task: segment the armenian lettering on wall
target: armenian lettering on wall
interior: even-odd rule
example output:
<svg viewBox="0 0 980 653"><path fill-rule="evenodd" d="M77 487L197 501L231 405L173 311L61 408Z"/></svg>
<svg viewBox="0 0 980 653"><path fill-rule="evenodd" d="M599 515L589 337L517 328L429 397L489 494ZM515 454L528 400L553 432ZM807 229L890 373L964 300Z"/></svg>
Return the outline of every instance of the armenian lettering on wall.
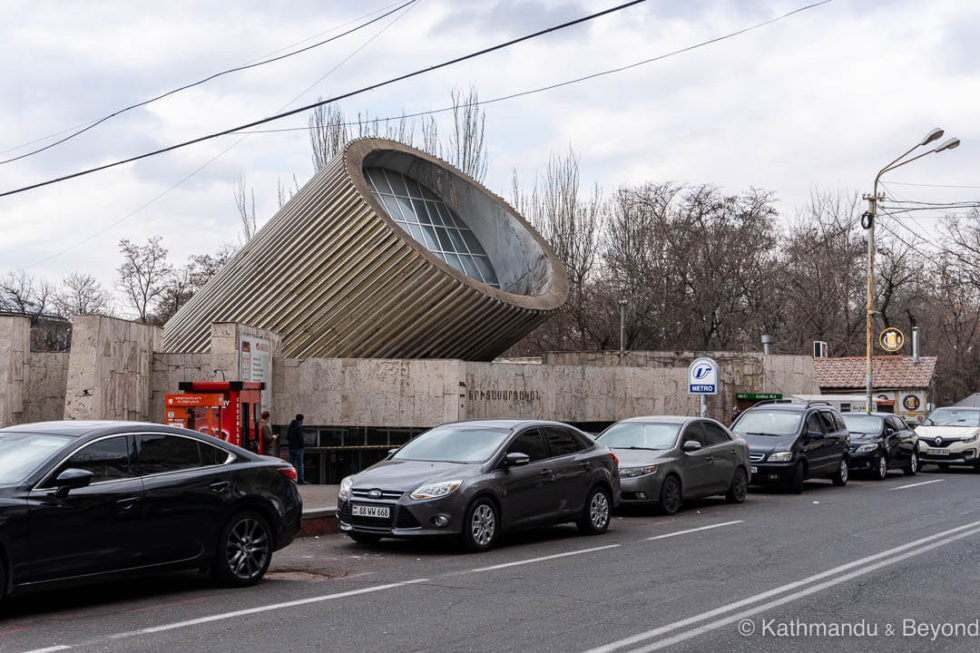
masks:
<svg viewBox="0 0 980 653"><path fill-rule="evenodd" d="M468 400L473 401L508 401L529 402L540 401L541 395L539 391L535 390L468 390Z"/></svg>

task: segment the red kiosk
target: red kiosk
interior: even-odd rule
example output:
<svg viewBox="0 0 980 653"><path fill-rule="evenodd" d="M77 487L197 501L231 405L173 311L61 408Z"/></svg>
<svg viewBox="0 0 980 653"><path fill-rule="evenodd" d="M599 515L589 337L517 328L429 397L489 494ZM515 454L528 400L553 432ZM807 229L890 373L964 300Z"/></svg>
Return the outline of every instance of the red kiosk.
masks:
<svg viewBox="0 0 980 653"><path fill-rule="evenodd" d="M165 420L168 425L191 429L214 436L252 451L263 453L259 427L261 411L261 393L265 384L261 382L223 381L219 382L180 382L178 386L182 393L165 395Z"/></svg>

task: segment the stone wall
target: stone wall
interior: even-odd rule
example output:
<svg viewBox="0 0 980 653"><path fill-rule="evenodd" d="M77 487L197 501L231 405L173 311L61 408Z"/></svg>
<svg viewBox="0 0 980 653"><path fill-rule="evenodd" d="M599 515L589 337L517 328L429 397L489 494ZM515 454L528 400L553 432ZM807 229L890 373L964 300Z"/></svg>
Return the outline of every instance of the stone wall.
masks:
<svg viewBox="0 0 980 653"><path fill-rule="evenodd" d="M602 366L603 358L593 358L589 364L572 365L364 359L285 359L276 367L273 422L287 423L295 413L304 413L307 425L425 427L459 419L513 418L542 418L579 423L602 423L645 414L697 414L700 399L687 393L687 365L698 355L652 354L646 358L636 357L632 362L650 362L648 366ZM721 353L711 354L719 363L721 378L719 395L707 397L708 415L725 423L730 419L736 392L818 393L814 368L808 357Z"/></svg>
<svg viewBox="0 0 980 653"><path fill-rule="evenodd" d="M22 315L0 314L0 428L29 421L30 403L31 356L30 351L30 319Z"/></svg>
<svg viewBox="0 0 980 653"><path fill-rule="evenodd" d="M65 397L70 355L66 352L56 353L30 353L30 375L28 408L26 421L33 422L62 420L64 415Z"/></svg>
<svg viewBox="0 0 980 653"><path fill-rule="evenodd" d="M458 419L465 362L450 360L323 359L322 359L286 359L274 367L273 385L275 389L272 420L276 424L288 423L296 413L303 413L307 425L427 427Z"/></svg>
<svg viewBox="0 0 980 653"><path fill-rule="evenodd" d="M65 401L65 419L106 419L147 421L151 419L152 373L153 354L162 348L162 329L133 322L101 316L77 316L73 321L73 333Z"/></svg>
<svg viewBox="0 0 980 653"><path fill-rule="evenodd" d="M219 374L216 379L214 373L215 367L210 353L164 353L156 352L153 357L151 382L152 390L151 394L150 421L158 423L165 423L165 395L179 392L178 384L183 381L203 381L222 380Z"/></svg>

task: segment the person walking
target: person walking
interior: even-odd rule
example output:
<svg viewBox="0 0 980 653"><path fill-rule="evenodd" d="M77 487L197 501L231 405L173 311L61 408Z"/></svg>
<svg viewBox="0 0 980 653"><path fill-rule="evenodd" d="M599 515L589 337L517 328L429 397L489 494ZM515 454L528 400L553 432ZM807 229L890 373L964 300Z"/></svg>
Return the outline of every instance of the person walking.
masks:
<svg viewBox="0 0 980 653"><path fill-rule="evenodd" d="M271 425L271 416L269 411L262 411L260 418L260 434L264 455L274 456L278 456L278 452L273 451L278 440L278 436L273 431Z"/></svg>
<svg viewBox="0 0 980 653"><path fill-rule="evenodd" d="M305 480L303 471L304 459L304 451L303 424L304 416L301 414L297 414L294 420L289 424L287 432L287 442L289 453L289 460L297 472L297 479L298 484L305 484Z"/></svg>

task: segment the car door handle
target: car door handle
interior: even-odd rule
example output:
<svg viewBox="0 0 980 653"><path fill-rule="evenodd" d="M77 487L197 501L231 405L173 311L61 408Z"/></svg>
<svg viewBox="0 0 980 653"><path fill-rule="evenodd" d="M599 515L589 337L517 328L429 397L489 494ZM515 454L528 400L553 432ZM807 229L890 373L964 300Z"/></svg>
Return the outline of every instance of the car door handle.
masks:
<svg viewBox="0 0 980 653"><path fill-rule="evenodd" d="M130 510L139 503L139 497L127 497L116 501L116 505L118 506L121 511L128 511Z"/></svg>
<svg viewBox="0 0 980 653"><path fill-rule="evenodd" d="M209 487L212 491L216 492L220 492L225 490L229 487L230 483L228 481L220 480L216 480L209 483Z"/></svg>
<svg viewBox="0 0 980 653"><path fill-rule="evenodd" d="M707 462L711 462L713 460L713 456L710 455L705 457L705 461Z"/></svg>

